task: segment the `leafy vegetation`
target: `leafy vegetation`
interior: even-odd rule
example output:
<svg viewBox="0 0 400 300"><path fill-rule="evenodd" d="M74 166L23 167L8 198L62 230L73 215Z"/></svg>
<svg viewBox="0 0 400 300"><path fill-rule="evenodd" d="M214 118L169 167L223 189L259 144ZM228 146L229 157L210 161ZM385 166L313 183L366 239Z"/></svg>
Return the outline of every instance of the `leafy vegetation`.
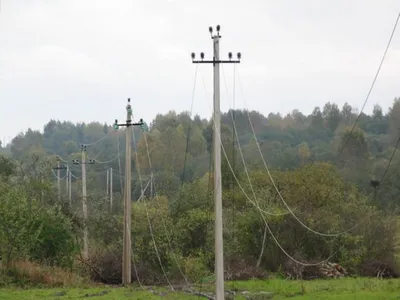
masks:
<svg viewBox="0 0 400 300"><path fill-rule="evenodd" d="M227 158L222 163L226 278L233 279L261 278L273 272L283 274L288 271L290 260L287 255L306 263L328 260L337 262L354 275L376 276L376 269L367 268L372 262L385 267L394 276L397 271L398 242L399 174L400 159L396 155L391 159L400 131L400 97L386 114L376 105L372 115L360 114L357 126L352 129L358 114L346 103L341 110L335 103L328 103L321 109L317 107L307 116L296 110L286 116L271 113L266 117L257 112L231 111L222 116L222 146ZM113 284L120 282L121 272L123 210L122 206L125 138L124 131L114 131L110 125L97 123L81 124L51 120L41 132L30 129L14 138L11 144L2 146L0 158L0 252L4 272L12 282L33 277L32 272L21 273L22 264L29 263L65 270L96 281ZM213 178L211 153L213 136L212 122L196 116L192 119L188 113L170 113L156 117L148 126L148 133L135 128L132 156L133 166L132 246L134 258L133 280L146 285L189 282L198 283L214 271L214 243ZM72 164L72 160L81 158L81 144L87 144L87 157L96 159L96 163L87 167L89 250L89 261L81 259L82 238L81 167ZM58 196L55 182L57 155L67 164L72 173L72 201L68 199L64 179L60 184L62 193ZM113 168L113 202L111 206L106 190L106 171ZM376 191L370 184L371 179L380 179L386 174ZM237 139L231 117L235 114ZM48 284L48 280L40 279L31 282ZM65 177L67 172L61 169L60 176ZM357 289L349 287L346 291L350 293ZM267 173L264 160L270 168ZM153 184L147 184L153 176Z"/></svg>

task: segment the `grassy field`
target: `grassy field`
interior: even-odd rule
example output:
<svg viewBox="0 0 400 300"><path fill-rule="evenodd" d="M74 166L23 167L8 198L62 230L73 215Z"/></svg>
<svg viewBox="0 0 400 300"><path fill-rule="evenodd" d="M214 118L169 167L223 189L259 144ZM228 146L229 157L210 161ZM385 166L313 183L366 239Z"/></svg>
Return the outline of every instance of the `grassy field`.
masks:
<svg viewBox="0 0 400 300"><path fill-rule="evenodd" d="M382 280L367 278L345 278L343 279L330 280L300 281L292 281L277 279L248 281L244 282L226 283L226 290L248 291L250 293L258 293L259 297L248 298L244 295L236 296L235 299L296 299L356 299L365 300L372 299L376 300L381 299L400 299L400 280ZM150 300L163 299L205 299L205 298L171 291L167 289L159 288L156 289L156 294L135 288L120 288L105 286L101 286L94 288L81 288L33 289L27 290L5 289L0 290L0 300L23 300L28 299L32 300L41 299L79 299L83 298L111 300L112 299ZM206 286L206 290L212 289L212 286ZM262 298L260 292L266 292ZM266 293L271 293L269 298Z"/></svg>

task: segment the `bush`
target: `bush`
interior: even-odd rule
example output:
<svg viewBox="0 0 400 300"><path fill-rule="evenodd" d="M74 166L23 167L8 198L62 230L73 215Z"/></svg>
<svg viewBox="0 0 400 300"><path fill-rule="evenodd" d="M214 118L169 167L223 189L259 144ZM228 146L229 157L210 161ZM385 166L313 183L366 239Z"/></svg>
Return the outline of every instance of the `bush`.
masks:
<svg viewBox="0 0 400 300"><path fill-rule="evenodd" d="M15 261L10 264L9 268L0 270L3 274L3 280L5 277L6 281L5 283L2 279L2 283L13 284L20 286L36 286L41 285L46 287L77 286L88 283L87 279L81 277L75 273L66 270L62 268L40 265L36 263L27 261Z"/></svg>

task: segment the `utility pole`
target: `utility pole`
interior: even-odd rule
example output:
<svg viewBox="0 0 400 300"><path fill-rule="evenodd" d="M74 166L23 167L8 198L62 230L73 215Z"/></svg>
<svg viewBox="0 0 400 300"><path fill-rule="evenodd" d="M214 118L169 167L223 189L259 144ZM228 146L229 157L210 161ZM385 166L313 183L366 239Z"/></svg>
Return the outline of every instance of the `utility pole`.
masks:
<svg viewBox="0 0 400 300"><path fill-rule="evenodd" d="M61 173L60 175L61 170L67 169L67 167L65 165L61 166L60 163L60 158L57 158L57 166L52 168L54 169L52 170L57 170L57 184L58 196L58 200L62 199L61 198L61 177Z"/></svg>
<svg viewBox="0 0 400 300"><path fill-rule="evenodd" d="M153 174L151 171L151 175L150 190L150 198L153 198Z"/></svg>
<svg viewBox="0 0 400 300"><path fill-rule="evenodd" d="M112 213L113 197L113 170L111 166L110 171L110 185L109 189L110 201L110 212Z"/></svg>
<svg viewBox="0 0 400 300"><path fill-rule="evenodd" d="M106 198L108 197L109 193L109 169L107 169L106 174Z"/></svg>
<svg viewBox="0 0 400 300"><path fill-rule="evenodd" d="M213 64L214 70L214 117L214 130L213 139L214 161L214 183L215 205L215 254L216 296L216 300L224 300L224 278L223 245L223 227L222 196L221 167L221 144L220 140L221 136L220 123L220 63L240 63L241 53L237 53L237 60L232 60L232 52L228 53L229 60L220 60L219 49L219 42L221 38L220 33L220 25L216 25L216 34L213 34L213 29L210 25L209 30L213 43L213 60L204 60L204 52L199 53L201 60L195 60L195 53L191 54L193 63L200 63Z"/></svg>
<svg viewBox="0 0 400 300"><path fill-rule="evenodd" d="M65 177L66 183L66 195L68 195L69 191L69 167L67 164L66 175L66 179Z"/></svg>
<svg viewBox="0 0 400 300"><path fill-rule="evenodd" d="M95 160L90 158L88 162L86 162L86 145L81 145L81 151L82 157L80 162L76 159L73 160L73 164L81 165L82 169L82 206L84 222L83 239L83 257L86 261L87 260L89 256L88 245L88 238L87 219L88 215L87 206L87 199L86 178L86 164L94 164Z"/></svg>
<svg viewBox="0 0 400 300"><path fill-rule="evenodd" d="M119 126L126 126L126 148L125 171L125 188L124 197L125 195L124 204L124 217L123 240L123 251L122 274L122 281L124 285L132 283L131 282L131 215L132 211L131 206L131 150L132 126L141 126L142 129L144 129L144 124L141 118L139 123L132 123L132 109L130 103L130 98L128 98L128 103L126 107L127 114L127 118L126 123L118 124L118 120L116 118L114 125L114 129L118 130Z"/></svg>
<svg viewBox="0 0 400 300"><path fill-rule="evenodd" d="M69 185L68 196L70 205L72 208L72 174L70 170L69 173Z"/></svg>

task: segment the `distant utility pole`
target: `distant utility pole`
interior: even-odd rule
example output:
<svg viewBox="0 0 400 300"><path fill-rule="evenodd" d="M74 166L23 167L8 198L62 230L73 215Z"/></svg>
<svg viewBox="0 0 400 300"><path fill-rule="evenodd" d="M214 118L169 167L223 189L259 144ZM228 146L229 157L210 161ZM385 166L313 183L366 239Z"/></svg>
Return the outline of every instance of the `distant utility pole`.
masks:
<svg viewBox="0 0 400 300"><path fill-rule="evenodd" d="M67 165L65 181L66 183L66 195L69 195L69 177L70 179L69 172L69 166Z"/></svg>
<svg viewBox="0 0 400 300"><path fill-rule="evenodd" d="M125 169L125 173L124 212L123 245L122 279L124 285L131 283L131 218L131 164L131 150L132 126L141 126L142 130L144 128L144 124L141 118L139 123L132 123L132 109L130 103L130 98L128 98L128 103L126 107L127 114L127 118L126 123L119 124L117 119L115 120L114 127L115 130L118 130L119 126L126 126L126 150Z"/></svg>
<svg viewBox="0 0 400 300"><path fill-rule="evenodd" d="M110 211L112 214L113 198L113 171L112 166L109 171L110 177L110 185L109 189L110 205Z"/></svg>
<svg viewBox="0 0 400 300"><path fill-rule="evenodd" d="M195 60L195 53L191 54L193 63L202 63L213 64L214 68L214 130L213 139L214 161L214 183L215 205L215 262L216 284L216 300L220 300L224 299L224 275L223 252L223 231L222 208L222 194L221 171L221 145L220 140L221 136L220 125L220 63L240 63L241 53L237 53L237 60L232 60L232 52L227 53L229 60L220 60L219 51L220 29L220 25L216 25L217 34L213 34L213 27L208 27L213 41L213 60L204 60L204 52L199 53L201 60Z"/></svg>
<svg viewBox="0 0 400 300"><path fill-rule="evenodd" d="M83 248L84 246L83 253L83 257L86 261L87 260L89 256L88 245L88 237L87 220L88 216L87 205L87 199L86 178L86 164L94 164L95 160L90 158L88 162L86 162L86 145L81 145L81 151L82 155L81 162L80 162L76 159L73 160L73 164L79 165L80 164L82 168L82 205L84 221L83 240L84 243Z"/></svg>
<svg viewBox="0 0 400 300"><path fill-rule="evenodd" d="M109 192L109 169L107 169L106 174L106 198L108 198Z"/></svg>
<svg viewBox="0 0 400 300"><path fill-rule="evenodd" d="M70 206L72 206L72 174L70 170L69 173L69 186L68 195Z"/></svg>
<svg viewBox="0 0 400 300"><path fill-rule="evenodd" d="M55 170L57 170L57 184L58 196L58 200L62 199L61 198L61 182L60 184L61 178L61 173L60 175L61 170L67 169L67 167L65 165L61 166L60 163L60 158L57 158L57 166L52 168Z"/></svg>

